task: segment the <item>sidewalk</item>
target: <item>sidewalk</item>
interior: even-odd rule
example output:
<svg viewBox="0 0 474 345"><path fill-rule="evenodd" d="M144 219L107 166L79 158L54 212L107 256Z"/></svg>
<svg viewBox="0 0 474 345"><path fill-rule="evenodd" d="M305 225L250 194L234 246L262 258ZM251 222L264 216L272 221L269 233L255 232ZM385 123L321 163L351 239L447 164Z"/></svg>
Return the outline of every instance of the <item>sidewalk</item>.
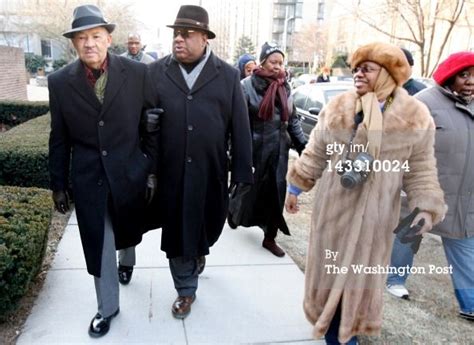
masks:
<svg viewBox="0 0 474 345"><path fill-rule="evenodd" d="M193 305L191 314L184 320L173 319L170 309L176 295L165 254L159 249L161 230L155 230L147 233L137 248L137 262L132 281L129 286L121 286L121 312L113 321L109 333L101 339L91 339L87 333L89 323L96 311L96 301L93 280L86 270L76 220L73 213L57 251L56 256L42 290L18 340L16 345L43 344L216 344L325 344L323 340L313 341L311 335L311 326L304 316L302 306L304 276L288 255L283 258L275 257L261 247L262 231L256 228L232 230L226 225L220 239L211 250L205 270L200 277L196 300Z"/></svg>

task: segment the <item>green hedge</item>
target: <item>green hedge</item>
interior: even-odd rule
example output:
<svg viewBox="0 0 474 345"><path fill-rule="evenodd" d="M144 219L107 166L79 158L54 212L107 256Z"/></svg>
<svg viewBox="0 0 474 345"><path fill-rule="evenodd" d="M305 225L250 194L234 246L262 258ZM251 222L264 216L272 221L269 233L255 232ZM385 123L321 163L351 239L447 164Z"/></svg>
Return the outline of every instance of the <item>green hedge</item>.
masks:
<svg viewBox="0 0 474 345"><path fill-rule="evenodd" d="M49 188L48 155L48 141L50 129L50 116L48 114L31 120L8 131L0 134L0 185L5 185L31 187Z"/></svg>
<svg viewBox="0 0 474 345"><path fill-rule="evenodd" d="M43 115L49 111L49 102L11 101L0 101L0 122L9 127L13 127L27 121L37 117Z"/></svg>
<svg viewBox="0 0 474 345"><path fill-rule="evenodd" d="M37 188L25 188L5 186L0 186L0 321L5 320L6 316L15 309L18 302L28 289L30 283L40 270L47 243L47 237L52 215L52 203L49 191Z"/></svg>

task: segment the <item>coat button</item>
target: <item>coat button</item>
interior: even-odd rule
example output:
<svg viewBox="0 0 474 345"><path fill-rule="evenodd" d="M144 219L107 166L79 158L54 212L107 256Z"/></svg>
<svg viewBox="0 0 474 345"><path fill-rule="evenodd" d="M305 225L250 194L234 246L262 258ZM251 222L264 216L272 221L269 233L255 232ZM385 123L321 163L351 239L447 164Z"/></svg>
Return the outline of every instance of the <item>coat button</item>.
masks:
<svg viewBox="0 0 474 345"><path fill-rule="evenodd" d="M192 159L189 155L186 159L187 164L188 163L191 163L192 161Z"/></svg>
<svg viewBox="0 0 474 345"><path fill-rule="evenodd" d="M108 152L105 150L103 150L102 153L103 156L107 156Z"/></svg>
<svg viewBox="0 0 474 345"><path fill-rule="evenodd" d="M192 95L188 95L187 98L188 100L192 100L193 98L193 96Z"/></svg>
<svg viewBox="0 0 474 345"><path fill-rule="evenodd" d="M193 126L192 125L188 125L187 129L188 127L188 131L192 131L193 130Z"/></svg>
<svg viewBox="0 0 474 345"><path fill-rule="evenodd" d="M103 122L102 120L98 122L98 125L101 127L105 126L104 125L104 120Z"/></svg>
<svg viewBox="0 0 474 345"><path fill-rule="evenodd" d="M101 179L99 179L97 183L98 186L102 186L103 184L103 180Z"/></svg>

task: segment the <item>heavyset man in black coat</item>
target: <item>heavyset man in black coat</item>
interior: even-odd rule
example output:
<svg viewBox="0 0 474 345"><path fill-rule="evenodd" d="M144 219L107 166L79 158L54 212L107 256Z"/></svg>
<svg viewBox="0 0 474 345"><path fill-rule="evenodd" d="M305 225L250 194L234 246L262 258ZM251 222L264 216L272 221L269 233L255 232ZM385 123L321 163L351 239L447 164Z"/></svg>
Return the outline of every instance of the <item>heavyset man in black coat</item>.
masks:
<svg viewBox="0 0 474 345"><path fill-rule="evenodd" d="M166 252L178 297L173 304L172 313L177 318L185 318L189 313L197 288L199 264L220 235L227 215L228 199L228 179L229 163L233 183L252 183L252 161L249 119L240 84L239 72L213 54L206 40L216 37L208 27L208 14L202 7L188 5L180 8L174 25L168 26L174 29L173 53L150 65L151 78L156 90L156 103L165 110L160 119L158 205L155 210L160 213L162 228L162 250ZM229 162L228 149L229 138L231 145L231 158Z"/></svg>
<svg viewBox="0 0 474 345"><path fill-rule="evenodd" d="M78 222L88 272L94 276L99 311L90 323L89 333L93 338L107 334L111 320L119 311L119 287L115 250L134 246L141 241L142 229L140 224L146 204L146 191L152 198L155 165L156 145L153 129L147 128L147 118L144 108L149 106L146 95L150 88L146 65L107 53L115 24L107 24L97 6L87 5L75 8L72 29L63 35L70 38L79 56L78 60L50 76L48 80L50 97L51 127L49 147L49 159L52 191L56 208L62 213L68 209L68 200L65 192L71 179Z"/></svg>

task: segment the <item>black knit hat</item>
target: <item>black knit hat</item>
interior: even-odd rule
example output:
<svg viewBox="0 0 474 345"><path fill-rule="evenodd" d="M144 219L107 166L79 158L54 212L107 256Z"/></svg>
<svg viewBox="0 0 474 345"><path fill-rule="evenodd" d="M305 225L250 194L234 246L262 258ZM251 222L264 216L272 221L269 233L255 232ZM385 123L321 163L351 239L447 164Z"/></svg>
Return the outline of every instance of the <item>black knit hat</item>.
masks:
<svg viewBox="0 0 474 345"><path fill-rule="evenodd" d="M93 5L83 5L75 8L73 14L72 29L63 33L63 36L67 38L73 38L75 33L81 31L91 29L97 27L104 27L110 34L115 28L116 24L107 23L101 11L97 6Z"/></svg>
<svg viewBox="0 0 474 345"><path fill-rule="evenodd" d="M209 29L209 20L207 11L203 8L199 6L191 5L182 5L179 10L177 16L173 25L167 25L167 27L174 28L184 28L195 29L203 31L207 33L209 39L215 38L215 34Z"/></svg>
<svg viewBox="0 0 474 345"><path fill-rule="evenodd" d="M260 64L261 64L266 60L268 56L275 52L281 53L280 54L284 57L285 57L285 55L280 47L275 43L271 43L265 42L262 46L259 58Z"/></svg>
<svg viewBox="0 0 474 345"><path fill-rule="evenodd" d="M404 48L401 48L401 49L404 53L410 66L413 66L414 64L414 60L412 55L410 51Z"/></svg>

